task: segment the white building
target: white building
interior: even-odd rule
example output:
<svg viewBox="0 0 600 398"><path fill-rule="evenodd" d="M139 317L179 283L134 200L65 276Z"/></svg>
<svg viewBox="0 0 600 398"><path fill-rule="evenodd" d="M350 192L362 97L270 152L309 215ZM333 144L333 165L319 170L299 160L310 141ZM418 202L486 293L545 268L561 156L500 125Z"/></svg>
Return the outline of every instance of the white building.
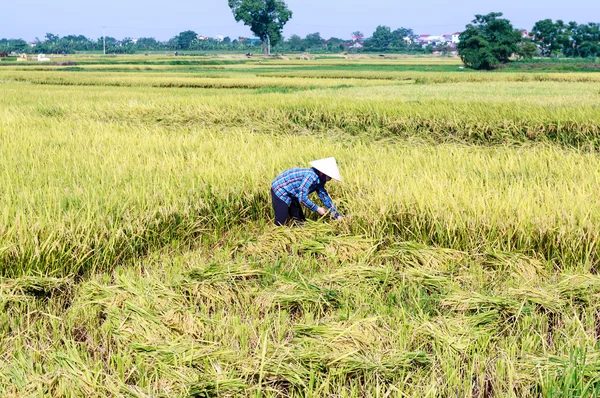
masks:
<svg viewBox="0 0 600 398"><path fill-rule="evenodd" d="M462 32L454 32L451 36L451 42L454 44L458 44L460 41L459 37Z"/></svg>
<svg viewBox="0 0 600 398"><path fill-rule="evenodd" d="M427 45L436 46L446 44L451 44L456 45L459 41L459 36L462 32L454 32L456 33L448 34L432 35L426 34L422 34L415 40L423 46L429 46Z"/></svg>

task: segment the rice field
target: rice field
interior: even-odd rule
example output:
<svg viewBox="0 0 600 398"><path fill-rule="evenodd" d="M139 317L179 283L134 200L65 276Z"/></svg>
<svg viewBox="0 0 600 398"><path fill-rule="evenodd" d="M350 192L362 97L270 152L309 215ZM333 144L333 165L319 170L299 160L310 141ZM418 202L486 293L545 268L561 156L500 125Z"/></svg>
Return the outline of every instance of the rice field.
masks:
<svg viewBox="0 0 600 398"><path fill-rule="evenodd" d="M172 57L77 57L75 65L0 65L0 395L4 397L240 397L590 397L600 395L600 247L600 156L600 73L470 72L459 70L456 60L426 58L287 60L229 60L182 57L180 65L171 65ZM345 219L336 221L311 215L302 228L275 228L270 201L270 182L279 172L325 156L336 156L345 183L328 183L328 189Z"/></svg>

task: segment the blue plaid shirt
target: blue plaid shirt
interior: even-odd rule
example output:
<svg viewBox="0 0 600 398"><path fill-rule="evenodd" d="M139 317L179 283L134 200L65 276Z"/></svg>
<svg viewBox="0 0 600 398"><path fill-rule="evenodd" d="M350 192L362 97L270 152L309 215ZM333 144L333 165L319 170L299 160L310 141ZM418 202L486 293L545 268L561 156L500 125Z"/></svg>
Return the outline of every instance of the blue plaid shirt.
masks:
<svg viewBox="0 0 600 398"><path fill-rule="evenodd" d="M296 198L309 209L317 212L318 206L311 201L308 196L312 192L316 191L324 206L328 208L334 216L336 218L340 216L330 197L325 188L325 182L322 182L314 168L294 168L285 171L276 178L272 183L272 189L276 196L286 203L289 207L292 201L292 198Z"/></svg>

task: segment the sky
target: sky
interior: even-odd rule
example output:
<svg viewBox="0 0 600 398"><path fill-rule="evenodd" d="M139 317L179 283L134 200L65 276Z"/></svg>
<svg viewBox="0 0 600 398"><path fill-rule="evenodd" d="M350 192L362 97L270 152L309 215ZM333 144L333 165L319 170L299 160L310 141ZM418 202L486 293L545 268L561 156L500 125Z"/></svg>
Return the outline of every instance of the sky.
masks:
<svg viewBox="0 0 600 398"><path fill-rule="evenodd" d="M228 36L232 38L253 36L248 27L236 22L225 0L5 0L0 0L3 18L0 23L0 38L20 38L28 41L43 40L46 33L57 34L62 37L71 34L82 35L95 40L105 34L119 39L126 38L153 37L160 41L167 40L186 30L192 30L199 34L211 37L219 35ZM506 0L493 2L480 0L286 0L288 7L293 13L293 18L284 26L283 35L287 37L296 34L303 37L310 33L319 32L323 38L337 37L348 40L354 31L362 31L368 38L379 24L396 29L402 27L413 29L414 33L436 35L464 30L465 25L471 22L476 14L486 14L490 12L503 12L505 18L510 20L515 28L531 29L536 21L548 18L581 23L600 22L600 0Z"/></svg>

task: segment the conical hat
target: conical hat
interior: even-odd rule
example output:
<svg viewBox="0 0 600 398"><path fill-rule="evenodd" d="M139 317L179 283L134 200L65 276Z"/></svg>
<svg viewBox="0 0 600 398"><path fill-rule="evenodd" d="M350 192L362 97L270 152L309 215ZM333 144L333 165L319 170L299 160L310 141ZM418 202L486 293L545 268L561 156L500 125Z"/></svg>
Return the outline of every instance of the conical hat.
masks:
<svg viewBox="0 0 600 398"><path fill-rule="evenodd" d="M310 162L309 164L316 169L326 175L338 181L342 181L338 167L336 161L334 157L329 157L331 158L326 158Z"/></svg>

